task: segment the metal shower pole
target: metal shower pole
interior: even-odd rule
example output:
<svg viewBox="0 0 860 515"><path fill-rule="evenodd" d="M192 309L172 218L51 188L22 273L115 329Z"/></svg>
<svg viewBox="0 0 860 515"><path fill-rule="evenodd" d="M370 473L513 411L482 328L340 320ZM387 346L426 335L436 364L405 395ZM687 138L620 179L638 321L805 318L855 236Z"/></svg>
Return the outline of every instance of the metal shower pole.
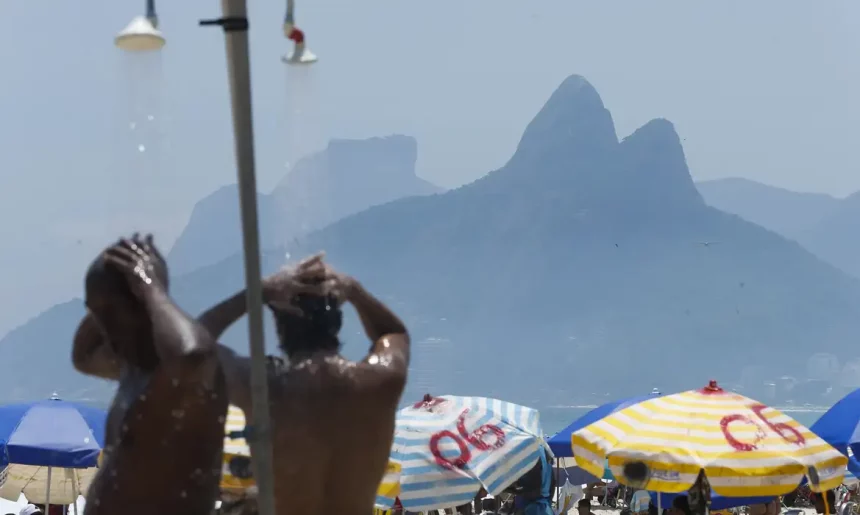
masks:
<svg viewBox="0 0 860 515"><path fill-rule="evenodd" d="M223 19L200 21L201 25L221 25L225 31L226 51L231 97L243 237L245 272L246 278L249 338L251 361L251 381L253 410L251 444L258 493L259 514L264 515L275 515L271 430L266 361L263 330L263 310L255 170L247 10L246 0L222 0Z"/></svg>
<svg viewBox="0 0 860 515"><path fill-rule="evenodd" d="M155 8L155 0L146 0L146 17L152 21L157 19ZM152 23L157 26L157 21Z"/></svg>

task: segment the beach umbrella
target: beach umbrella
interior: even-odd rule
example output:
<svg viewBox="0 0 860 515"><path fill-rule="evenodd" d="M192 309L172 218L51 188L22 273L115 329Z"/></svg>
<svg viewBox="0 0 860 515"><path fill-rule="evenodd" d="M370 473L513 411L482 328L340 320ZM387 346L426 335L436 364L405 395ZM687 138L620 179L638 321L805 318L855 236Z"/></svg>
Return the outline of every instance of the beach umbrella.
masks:
<svg viewBox="0 0 860 515"><path fill-rule="evenodd" d="M602 419L607 416L630 406L661 395L660 393L656 391L649 395L633 397L614 401L600 405L589 411L575 420L569 425L547 440L551 450L556 457L570 457L574 456L571 441L571 435L576 431Z"/></svg>
<svg viewBox="0 0 860 515"><path fill-rule="evenodd" d="M718 494L712 494L709 509L715 511L728 509L745 506L751 506L757 504L764 504L773 500L775 496L747 497L729 497ZM686 492L676 493L667 493L649 492L653 503L662 507L670 507L676 497L688 495Z"/></svg>
<svg viewBox="0 0 860 515"><path fill-rule="evenodd" d="M614 401L598 406L576 419L568 426L557 433L548 440L549 447L553 453L559 460L558 466L559 472L557 480L558 484L563 484L562 476L566 477L573 484L595 483L601 479L614 479L607 466L602 475L598 477L575 465L575 461L563 459L573 456L571 441L571 435L576 431L599 420L612 413L660 395L656 388L650 395L633 397Z"/></svg>
<svg viewBox="0 0 860 515"><path fill-rule="evenodd" d="M654 491L672 493L688 490L698 482L702 473L713 492L730 497L774 496L790 493L806 477L814 491L828 490L842 484L847 458L808 429L783 413L736 393L723 391L713 380L706 388L651 399L628 407L573 433L572 444L577 464L595 475L601 473L606 457L614 476L623 483Z"/></svg>
<svg viewBox="0 0 860 515"><path fill-rule="evenodd" d="M809 429L843 454L848 457L848 469L855 474L860 473L860 463L855 455L860 449L860 389L857 389L844 397L836 403L813 424Z"/></svg>
<svg viewBox="0 0 860 515"><path fill-rule="evenodd" d="M243 411L237 407L230 405L225 422L225 438L224 443L222 477L220 486L222 490L237 493L242 493L255 485L251 469L250 450L245 437L246 420Z"/></svg>
<svg viewBox="0 0 860 515"><path fill-rule="evenodd" d="M573 457L557 457L556 464L556 480L558 485L562 485L567 480L572 484L577 485L595 483L604 480L613 480L614 476L606 463L602 477L597 478L577 465Z"/></svg>
<svg viewBox="0 0 860 515"><path fill-rule="evenodd" d="M389 486L387 496L379 495L375 503L380 507L392 507L397 496L406 510L418 512L458 506L472 501L482 486L492 495L497 495L530 470L548 449L542 436L539 414L537 410L490 398L446 396L432 397L427 395L423 401L398 411L391 461L399 465L400 471L392 468L383 483Z"/></svg>
<svg viewBox="0 0 860 515"><path fill-rule="evenodd" d="M100 452L104 443L105 411L80 404L62 401L55 395L49 400L0 406L0 441L2 445L2 457L5 467L0 475L0 496L16 502L22 492L32 502L43 504L70 504L85 492L95 474Z"/></svg>

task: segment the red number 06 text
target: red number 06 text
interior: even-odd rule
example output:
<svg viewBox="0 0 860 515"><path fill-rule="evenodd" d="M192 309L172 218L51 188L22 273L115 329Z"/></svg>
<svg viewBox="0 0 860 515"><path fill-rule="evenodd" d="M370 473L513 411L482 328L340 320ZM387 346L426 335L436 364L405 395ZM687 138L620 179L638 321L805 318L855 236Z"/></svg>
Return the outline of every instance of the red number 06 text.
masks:
<svg viewBox="0 0 860 515"><path fill-rule="evenodd" d="M728 444L738 451L752 451L757 449L758 445L765 436L764 430L757 421L747 415L733 414L722 417L720 424L722 432ZM785 423L773 423L764 416L763 412L767 407L758 403L750 408L755 414L757 419L764 424L766 428L775 433L786 442L800 446L805 445L805 439L799 431ZM756 430L753 441L749 442L740 440L732 434L732 426L738 423L755 426Z"/></svg>
<svg viewBox="0 0 860 515"><path fill-rule="evenodd" d="M490 451L502 447L505 443L505 435L503 430L495 425L487 424L482 425L468 434L465 424L465 419L470 410L466 409L459 415L456 427L458 433L448 430L443 430L432 435L429 444L429 449L437 464L447 469L464 468L472 459L472 448L478 451ZM445 458L440 449L440 442L446 438L453 440L458 446L459 454L452 458Z"/></svg>

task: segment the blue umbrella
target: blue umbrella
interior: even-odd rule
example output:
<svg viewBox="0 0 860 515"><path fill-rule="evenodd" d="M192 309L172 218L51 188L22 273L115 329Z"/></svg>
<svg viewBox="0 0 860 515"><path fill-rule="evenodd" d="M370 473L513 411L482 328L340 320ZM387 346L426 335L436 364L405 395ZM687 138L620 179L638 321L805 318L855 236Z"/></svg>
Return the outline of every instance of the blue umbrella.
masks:
<svg viewBox="0 0 860 515"><path fill-rule="evenodd" d="M757 504L764 504L773 500L773 497L728 497L722 496L714 492L711 495L711 503L709 509L713 511L722 510L743 506L749 506ZM671 507L673 500L679 496L687 496L686 492L672 494L662 493L659 498L660 506L664 509ZM651 496L653 505L657 505L658 499L656 492L649 492Z"/></svg>
<svg viewBox="0 0 860 515"><path fill-rule="evenodd" d="M601 478L598 478L585 470L573 464L565 458L558 458L556 465L556 478L557 484L562 485L567 480L574 485L588 484L598 482ZM602 479L609 480L615 479L607 465L604 469L604 473Z"/></svg>
<svg viewBox="0 0 860 515"><path fill-rule="evenodd" d="M660 394L655 390L651 395L634 397L604 404L591 410L577 419L572 423L549 439L548 443L555 457L573 457L571 437L572 433L615 412L653 397ZM579 467L564 467L564 475L559 470L558 483L562 483L563 476L569 479L572 484L597 483L600 479ZM611 472L605 467L603 479L613 479Z"/></svg>
<svg viewBox="0 0 860 515"><path fill-rule="evenodd" d="M656 392L650 395L644 396L639 396L604 404L593 409L580 417L568 426L550 438L548 442L551 450L556 457L571 457L573 454L571 443L571 434L586 426L598 421L612 413L619 411L630 406L660 395Z"/></svg>
<svg viewBox="0 0 860 515"><path fill-rule="evenodd" d="M106 411L79 404L62 401L55 395L49 400L0 406L0 443L3 447L2 460L7 464L12 464L67 468L84 468L95 467L104 441Z"/></svg>
<svg viewBox="0 0 860 515"><path fill-rule="evenodd" d="M860 388L843 397L816 421L809 429L829 444L848 457L848 470L856 475L860 473L860 462L855 456L860 450Z"/></svg>

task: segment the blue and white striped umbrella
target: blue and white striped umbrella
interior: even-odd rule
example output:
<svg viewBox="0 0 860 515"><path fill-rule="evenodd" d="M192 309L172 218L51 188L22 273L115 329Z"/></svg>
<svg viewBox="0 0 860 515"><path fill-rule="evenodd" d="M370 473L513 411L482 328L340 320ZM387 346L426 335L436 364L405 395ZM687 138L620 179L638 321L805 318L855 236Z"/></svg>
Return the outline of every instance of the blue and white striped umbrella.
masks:
<svg viewBox="0 0 860 515"><path fill-rule="evenodd" d="M398 478L387 477L383 482L387 488L381 488L375 504L387 509L392 506L398 496L405 510L422 511L454 507L470 502L482 486L492 495L497 495L531 469L547 447L543 438L538 411L512 403L487 398L446 396L434 397L425 396L423 401L401 410L397 416L395 436L390 460L399 465Z"/></svg>

